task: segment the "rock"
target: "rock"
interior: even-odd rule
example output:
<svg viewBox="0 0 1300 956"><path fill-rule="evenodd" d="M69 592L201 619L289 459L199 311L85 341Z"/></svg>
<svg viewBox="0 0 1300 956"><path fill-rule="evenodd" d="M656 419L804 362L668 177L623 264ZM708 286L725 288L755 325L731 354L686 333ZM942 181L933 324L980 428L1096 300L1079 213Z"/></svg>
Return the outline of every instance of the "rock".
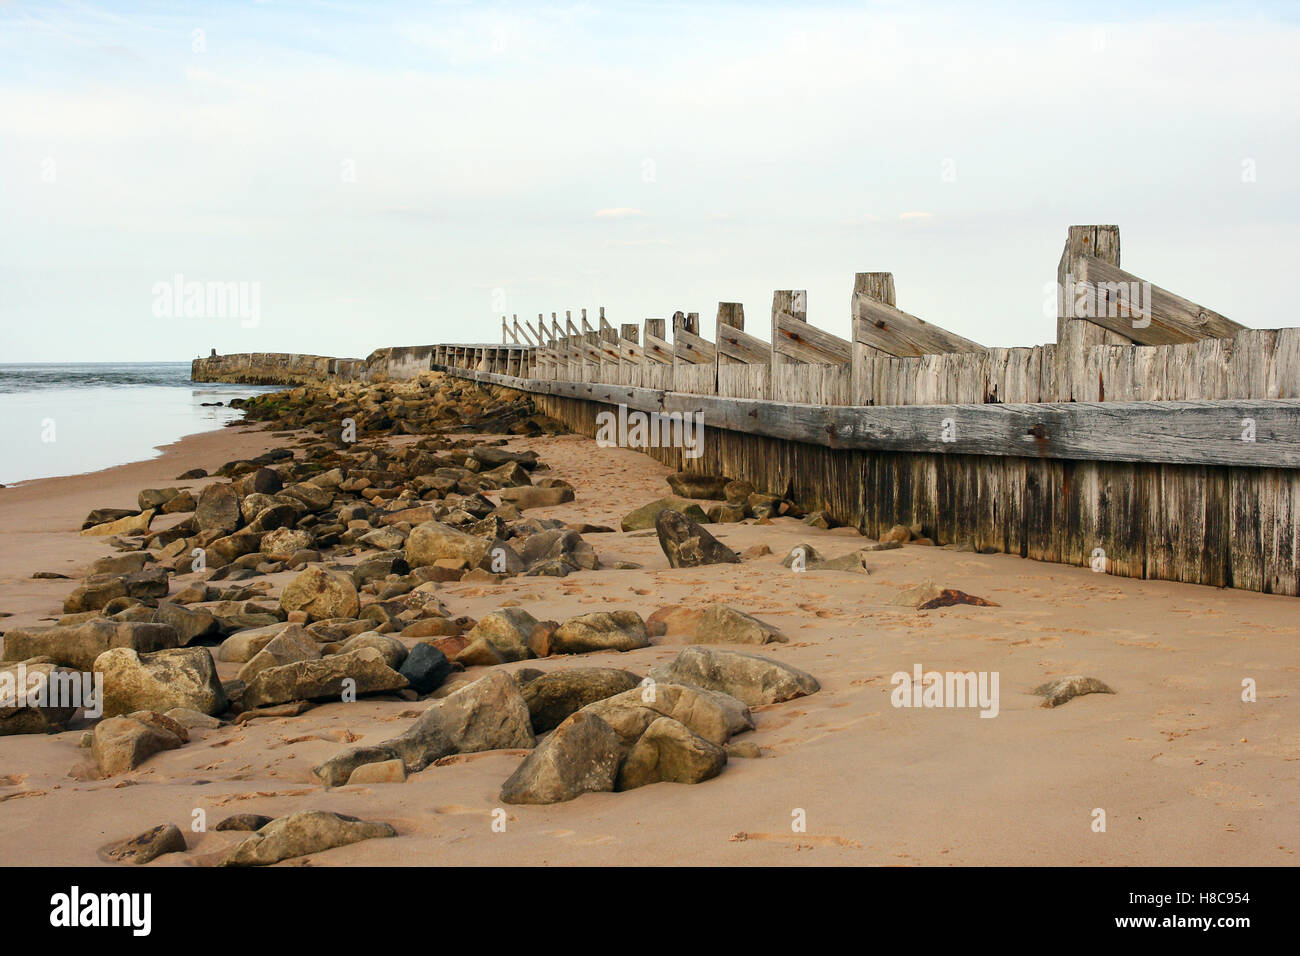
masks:
<svg viewBox="0 0 1300 956"><path fill-rule="evenodd" d="M519 606L497 610L484 616L466 635L471 647L480 640L486 640L503 660L508 662L524 660L536 656L530 645L530 641L539 624L536 618Z"/></svg>
<svg viewBox="0 0 1300 956"><path fill-rule="evenodd" d="M217 831L257 831L273 821L273 817L251 813L236 813L225 818L213 828Z"/></svg>
<svg viewBox="0 0 1300 956"><path fill-rule="evenodd" d="M571 715L528 755L502 787L500 799L507 804L549 804L571 800L585 792L611 792L614 788L623 752L619 738L604 720L591 713L580 711Z"/></svg>
<svg viewBox="0 0 1300 956"><path fill-rule="evenodd" d="M117 575L130 574L143 570L149 564L155 561L154 556L146 551L140 551L108 556L98 559L91 564L87 571L87 577L92 577L100 574Z"/></svg>
<svg viewBox="0 0 1300 956"><path fill-rule="evenodd" d="M646 620L647 630L653 636L661 636L674 634L694 635L703 615L703 610L678 604L664 606L652 613Z"/></svg>
<svg viewBox="0 0 1300 956"><path fill-rule="evenodd" d="M300 700L341 699L345 686L359 695L404 689L407 685L405 678L387 666L381 653L373 648L366 647L354 652L267 668L257 673L245 689L242 702L245 709ZM344 685L348 679L354 683Z"/></svg>
<svg viewBox="0 0 1300 956"><path fill-rule="evenodd" d="M730 741L725 748L728 759L761 759L761 748L756 744L750 741Z"/></svg>
<svg viewBox="0 0 1300 956"><path fill-rule="evenodd" d="M734 505L722 503L711 506L706 512L709 519L712 523L736 523L742 521L746 516L743 505Z"/></svg>
<svg viewBox="0 0 1300 956"><path fill-rule="evenodd" d="M750 482L743 480L734 480L727 483L724 487L724 498L728 504L744 507L748 499L756 490Z"/></svg>
<svg viewBox="0 0 1300 956"><path fill-rule="evenodd" d="M200 530L206 532L219 532L223 534L230 534L239 528L242 518L238 494L232 484L217 482L205 487L198 496L195 512L195 519Z"/></svg>
<svg viewBox="0 0 1300 956"><path fill-rule="evenodd" d="M760 544L749 547L739 555L742 561L752 560L772 554L771 548L765 544Z"/></svg>
<svg viewBox="0 0 1300 956"><path fill-rule="evenodd" d="M752 644L785 643L789 640L780 630L750 615L723 604L713 604L704 612L695 631L694 642L702 644Z"/></svg>
<svg viewBox="0 0 1300 956"><path fill-rule="evenodd" d="M691 646L683 649L672 662L652 668L650 676L659 681L679 682L726 693L751 707L780 702L820 691L820 684L810 675L789 665L757 655L701 646Z"/></svg>
<svg viewBox="0 0 1300 956"><path fill-rule="evenodd" d="M490 550L497 542L464 533L437 521L428 521L413 528L405 543L405 554L408 565L413 569L434 564L441 559L451 559L465 562L465 566L472 568L480 566L488 556Z"/></svg>
<svg viewBox="0 0 1300 956"><path fill-rule="evenodd" d="M55 663L81 671L91 671L98 656L111 648L129 648L140 653L147 653L177 646L177 634L169 625L135 622L121 622L98 619L72 626L58 626L46 628L22 628L9 631L4 635L4 652L7 659L20 660L43 656L49 657Z"/></svg>
<svg viewBox="0 0 1300 956"><path fill-rule="evenodd" d="M202 608L191 608L168 602L160 602L152 616L153 622L169 626L176 632L178 645L183 646L201 638L213 636L219 633L218 621L211 612Z"/></svg>
<svg viewBox="0 0 1300 956"><path fill-rule="evenodd" d="M228 706L211 654L205 647L167 649L141 654L131 648L115 648L104 652L94 661L93 671L103 675L103 714L109 717L140 711L162 712L174 708L184 708L211 715L223 712Z"/></svg>
<svg viewBox="0 0 1300 956"><path fill-rule="evenodd" d="M312 640L301 624L278 622L273 624L236 631L221 644L218 650L217 659L224 662L247 663L272 640L281 634L292 630L291 639L296 641L300 639Z"/></svg>
<svg viewBox="0 0 1300 956"><path fill-rule="evenodd" d="M358 767L350 774L347 785L370 784L404 783L407 776L402 759L393 759L363 764Z"/></svg>
<svg viewBox="0 0 1300 956"><path fill-rule="evenodd" d="M455 657L455 662L463 667L486 666L495 666L507 662L499 650L489 641L483 637L467 644Z"/></svg>
<svg viewBox="0 0 1300 956"><path fill-rule="evenodd" d="M399 673L406 678L411 688L422 695L431 693L444 683L452 671L451 663L442 651L427 643L417 643L410 651L400 669Z"/></svg>
<svg viewBox="0 0 1300 956"><path fill-rule="evenodd" d="M274 820L237 845L220 860L219 867L269 865L287 859L304 856L368 839L395 837L397 832L387 823L365 821L325 811L308 810L297 812Z"/></svg>
<svg viewBox="0 0 1300 956"><path fill-rule="evenodd" d="M596 714L608 723L620 737L626 749L631 747L654 720L661 716L668 716L689 727L694 733L721 746L734 735L754 728L754 723L749 708L739 700L727 694L683 684L653 681L631 690L585 706L584 711Z"/></svg>
<svg viewBox="0 0 1300 956"><path fill-rule="evenodd" d="M165 712L165 716L179 724L187 730L202 729L218 729L222 722L215 717L187 708L173 708Z"/></svg>
<svg viewBox="0 0 1300 956"><path fill-rule="evenodd" d="M92 510L84 520L81 530L85 530L100 525L109 523L117 520L136 516L138 512L128 509L104 508Z"/></svg>
<svg viewBox="0 0 1300 956"><path fill-rule="evenodd" d="M883 543L893 542L904 543L911 540L913 536L910 528L904 525L896 525L880 536L879 540Z"/></svg>
<svg viewBox="0 0 1300 956"><path fill-rule="evenodd" d="M400 670L408 655L408 650L402 641L390 635L371 630L356 635L343 642L339 653L349 653L365 647L372 647L382 654L387 665L394 670Z"/></svg>
<svg viewBox="0 0 1300 956"><path fill-rule="evenodd" d="M261 539L259 547L260 553L272 560L287 561L297 552L311 547L314 541L313 537L309 531L287 528L277 528L266 532Z"/></svg>
<svg viewBox="0 0 1300 956"><path fill-rule="evenodd" d="M301 626L291 625L281 630L244 664L237 676L239 680L249 683L261 671L269 668L283 666L297 662L318 659L322 656L320 647Z"/></svg>
<svg viewBox="0 0 1300 956"><path fill-rule="evenodd" d="M381 551L388 551L403 548L407 536L395 528L386 527L373 530L362 535L357 539L357 543L369 548Z"/></svg>
<svg viewBox="0 0 1300 956"><path fill-rule="evenodd" d="M553 729L574 713L591 703L608 698L639 686L640 678L627 671L611 668L574 668L541 675L523 685L522 693L528 708L534 733L540 734Z"/></svg>
<svg viewBox="0 0 1300 956"><path fill-rule="evenodd" d="M1072 675L1052 680L1034 689L1033 693L1045 698L1042 707L1054 708L1069 701L1075 697L1093 693L1114 694L1114 690L1099 680L1081 675Z"/></svg>
<svg viewBox="0 0 1300 956"><path fill-rule="evenodd" d="M332 618L355 618L359 610L358 590L349 575L317 566L310 566L295 577L284 587L280 599L280 608L285 611L301 610L306 612L310 621Z"/></svg>
<svg viewBox="0 0 1300 956"><path fill-rule="evenodd" d="M698 505L686 499L674 496L669 496L649 503L634 510L624 517L621 522L621 530L626 532L644 530L655 528L658 515L665 510L673 510L702 523L709 521L708 517Z"/></svg>
<svg viewBox="0 0 1300 956"><path fill-rule="evenodd" d="M511 503L521 511L541 507L549 507L575 500L573 489L566 487L552 487L521 486L501 489L498 493L502 501Z"/></svg>
<svg viewBox="0 0 1300 956"><path fill-rule="evenodd" d="M834 526L834 521L826 511L815 511L810 513L803 518L803 523L815 528L827 530Z"/></svg>
<svg viewBox="0 0 1300 956"><path fill-rule="evenodd" d="M889 603L894 606L912 607L921 610L925 610L961 604L978 606L995 607L1000 605L958 590L941 588L931 580L920 585L903 591Z"/></svg>
<svg viewBox="0 0 1300 956"><path fill-rule="evenodd" d="M158 713L137 713L130 715L111 717L100 721L94 728L91 748L93 757L102 776L108 777L135 769L151 756L161 751L179 748L189 739L184 728Z"/></svg>
<svg viewBox="0 0 1300 956"><path fill-rule="evenodd" d="M608 650L624 652L650 646L649 636L643 621L634 611L621 610L613 612L595 612L574 617L563 622L551 637L550 647L551 653L564 654L587 653Z"/></svg>
<svg viewBox="0 0 1300 956"><path fill-rule="evenodd" d="M660 717L653 721L633 746L619 772L617 789L626 791L657 782L669 782L689 784L698 783L719 775L728 757L722 747L694 733L683 724L668 717Z"/></svg>
<svg viewBox="0 0 1300 956"><path fill-rule="evenodd" d="M517 684L509 675L496 670L431 705L406 732L375 747L357 748L346 751L314 769L316 776L328 786L340 786L348 780L353 770L360 764L401 757L408 772L416 772L449 754L512 748L532 748L535 744L528 708Z"/></svg>
<svg viewBox="0 0 1300 956"><path fill-rule="evenodd" d="M689 472L680 472L667 476L666 480L674 494L683 498L694 499L725 500L725 487L732 481L724 476L700 474Z"/></svg>
<svg viewBox="0 0 1300 956"><path fill-rule="evenodd" d="M665 509L656 518L655 526L660 544L672 568L694 567L723 563L739 563L739 557L730 549L723 545L697 523L676 511Z"/></svg>
<svg viewBox="0 0 1300 956"><path fill-rule="evenodd" d="M51 706L50 703L90 703L85 692L92 689L85 686L80 673L38 658L26 661L0 664L0 736L58 732L63 731L76 712L77 706ZM60 687L69 689L69 696L65 697Z"/></svg>
<svg viewBox="0 0 1300 956"><path fill-rule="evenodd" d="M164 854L178 852L184 852L188 849L182 831L172 823L159 825L133 837L106 846L102 851L105 857L116 862L140 864L145 864Z"/></svg>
<svg viewBox="0 0 1300 956"><path fill-rule="evenodd" d="M154 510L147 510L140 514L119 518L115 520L89 527L79 532L81 536L136 535L146 533L149 529L151 521L155 514Z"/></svg>
<svg viewBox="0 0 1300 956"><path fill-rule="evenodd" d="M779 496L754 492L748 496L745 502L746 514L759 519L776 517L780 512L782 500Z"/></svg>

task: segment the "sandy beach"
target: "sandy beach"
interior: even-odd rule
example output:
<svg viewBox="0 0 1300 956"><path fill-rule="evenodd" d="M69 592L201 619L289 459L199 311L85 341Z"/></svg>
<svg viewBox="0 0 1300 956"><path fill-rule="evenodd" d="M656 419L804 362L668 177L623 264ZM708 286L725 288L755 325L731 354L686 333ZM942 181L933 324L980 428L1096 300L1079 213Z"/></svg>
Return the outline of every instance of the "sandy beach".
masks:
<svg viewBox="0 0 1300 956"><path fill-rule="evenodd" d="M818 694L753 709L758 759L731 759L718 777L694 786L663 783L544 806L505 806L505 832L491 826L501 787L525 755L517 750L453 755L399 783L324 788L311 769L347 746L383 741L407 727L427 703L380 700L322 704L294 718L268 718L191 732L191 742L120 776L98 780L81 738L92 723L77 718L63 734L0 737L0 864L100 865L102 846L168 821L184 830L189 852L164 855L151 866L211 865L246 834L212 831L215 821L237 811L277 816L307 808L390 822L398 838L362 841L280 865L789 865L1295 865L1300 840L1300 720L1295 649L1300 627L1294 598L1107 576L1088 570L914 544L869 554L868 574L833 571L792 572L779 562L802 542L832 557L864 546L856 530L817 530L789 517L769 523L709 525L718 539L739 552L764 544L772 553L733 564L672 570L653 532L585 534L606 567L562 577L514 577L499 583L446 583L437 592L451 615L478 617L511 602L554 621L595 610L632 610L645 617L671 604L702 608L719 600L779 627L791 641L763 646L761 653L812 673L822 685ZM77 536L91 508L133 507L139 489L174 485L198 491L212 479L177 483L178 473L262 453L282 443L263 425L243 424L183 439L153 460L0 490L0 612L0 629L53 624L74 581L31 579L40 570L80 577L87 563L110 552L102 539ZM622 515L668 492L665 467L635 451L563 436L510 440L510 450L533 450L576 490L576 501L527 513L617 527ZM891 674L922 669L998 672L1001 691L998 717L982 720L976 710L899 708L891 705ZM639 674L676 656L686 638L671 631L640 651L533 659L499 668L620 667ZM899 591L929 581L984 597L997 607L958 606L922 611L889 605ZM1094 676L1114 688L1046 710L1032 688L1067 673ZM267 577L276 592L295 575L287 570ZM1247 677L1258 685L1258 701L1241 700ZM219 677L230 679L241 665L218 661ZM190 828L199 809L207 815L207 832ZM1105 810L1106 832L1093 832L1097 808ZM807 831L790 826L802 810ZM619 560L641 568L609 570Z"/></svg>

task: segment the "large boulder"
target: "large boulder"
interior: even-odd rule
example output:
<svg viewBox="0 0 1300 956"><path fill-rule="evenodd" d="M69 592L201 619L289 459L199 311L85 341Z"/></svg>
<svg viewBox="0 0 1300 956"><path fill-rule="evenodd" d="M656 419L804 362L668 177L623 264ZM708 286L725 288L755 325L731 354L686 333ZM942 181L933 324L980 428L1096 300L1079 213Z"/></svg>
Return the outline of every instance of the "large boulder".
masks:
<svg viewBox="0 0 1300 956"><path fill-rule="evenodd" d="M175 824L166 822L127 839L115 842L102 849L103 856L112 861L121 863L146 864L164 854L186 851L187 846L183 833Z"/></svg>
<svg viewBox="0 0 1300 956"><path fill-rule="evenodd" d="M169 649L143 654L128 648L116 648L106 651L94 661L93 671L103 675L103 714L110 717L140 711L164 712L174 708L184 708L211 715L223 712L228 704L210 652L203 647Z"/></svg>
<svg viewBox="0 0 1300 956"><path fill-rule="evenodd" d="M754 725L748 706L730 695L692 686L656 681L586 706L584 710L600 716L617 732L628 749L658 717L668 716L689 727L694 733L722 747L733 735L752 729Z"/></svg>
<svg viewBox="0 0 1300 956"><path fill-rule="evenodd" d="M288 561L295 553L310 548L314 542L312 534L305 530L282 527L267 531L261 538L259 548L261 553L271 560L280 561Z"/></svg>
<svg viewBox="0 0 1300 956"><path fill-rule="evenodd" d="M572 488L563 486L543 487L528 485L501 489L498 493L502 501L512 504L521 511L533 508L548 507L573 501L575 496Z"/></svg>
<svg viewBox="0 0 1300 956"><path fill-rule="evenodd" d="M171 602L160 602L153 615L153 622L173 627L177 635L177 643L182 646L186 645L196 640L213 636L219 633L219 625L214 615L205 608L191 608Z"/></svg>
<svg viewBox="0 0 1300 956"><path fill-rule="evenodd" d="M245 663L238 673L238 679L248 684L260 672L269 668L283 666L301 661L314 660L321 658L320 646L301 626L293 625L282 630L270 640Z"/></svg>
<svg viewBox="0 0 1300 956"><path fill-rule="evenodd" d="M401 667L399 673L407 679L411 689L422 695L431 693L443 684L452 672L451 663L442 651L430 644L421 642L413 645Z"/></svg>
<svg viewBox="0 0 1300 956"><path fill-rule="evenodd" d="M82 671L91 671L98 656L110 648L129 648L141 654L176 647L178 643L177 632L169 625L143 622L123 622L98 619L75 625L43 628L22 628L11 630L4 635L4 656L12 661L44 656L52 659L54 663Z"/></svg>
<svg viewBox="0 0 1300 956"><path fill-rule="evenodd" d="M539 625L537 619L520 606L501 609L484 615L465 636L472 646L479 641L487 641L503 661L510 662L528 659L537 655L533 648L534 640L533 636Z"/></svg>
<svg viewBox="0 0 1300 956"><path fill-rule="evenodd" d="M725 693L752 707L779 702L815 693L820 690L820 685L814 677L794 667L763 656L703 646L692 646L683 649L673 661L652 668L649 675L657 681L679 682Z"/></svg>
<svg viewBox="0 0 1300 956"><path fill-rule="evenodd" d="M216 531L225 534L230 534L238 528L242 519L239 497L232 484L218 482L206 486L198 497L195 512L195 519L200 530L206 532Z"/></svg>
<svg viewBox="0 0 1300 956"><path fill-rule="evenodd" d="M377 649L366 647L354 652L267 668L256 673L244 691L242 702L245 709L300 700L341 699L345 689L358 695L404 689L407 685L406 679L387 665L382 654Z"/></svg>
<svg viewBox="0 0 1300 956"><path fill-rule="evenodd" d="M416 772L449 754L512 748L532 748L535 744L528 707L515 680L501 671L492 672L431 705L405 733L378 745L346 751L314 769L316 776L329 786L344 785L354 769L362 763L401 758L409 772Z"/></svg>
<svg viewBox="0 0 1300 956"><path fill-rule="evenodd" d="M672 568L694 567L724 563L741 563L738 555L715 538L695 521L673 510L665 509L656 516L655 526L660 544Z"/></svg>
<svg viewBox="0 0 1300 956"><path fill-rule="evenodd" d="M284 612L304 611L311 622L332 618L354 618L360 609L357 589L350 575L318 566L310 566L301 572L284 587L280 599L280 607Z"/></svg>
<svg viewBox="0 0 1300 956"><path fill-rule="evenodd" d="M522 693L528 707L534 733L540 734L555 728L572 714L590 704L630 690L638 686L641 679L628 671L612 668L574 668L544 674L529 681L522 686Z"/></svg>
<svg viewBox="0 0 1300 956"><path fill-rule="evenodd" d="M696 628L693 642L701 644L750 644L785 643L789 640L780 630L748 614L725 605L716 603L709 606L702 616Z"/></svg>
<svg viewBox="0 0 1300 956"><path fill-rule="evenodd" d="M429 566L440 560L447 559L462 561L470 568L480 567L488 556L493 545L501 543L468 534L436 521L428 521L413 528L405 543L405 554L408 565L412 568Z"/></svg>
<svg viewBox="0 0 1300 956"><path fill-rule="evenodd" d="M688 472L681 472L667 476L666 480L674 494L683 498L694 499L725 500L725 488L732 479L717 475L710 475Z"/></svg>
<svg viewBox="0 0 1300 956"><path fill-rule="evenodd" d="M609 792L614 789L622 756L622 747L618 736L602 719L588 712L580 711L571 715L528 755L502 787L500 799L507 804L549 804L571 800L586 792Z"/></svg>
<svg viewBox="0 0 1300 956"><path fill-rule="evenodd" d="M283 633L294 632L291 636L295 641L300 638L311 639L305 628L295 623L278 622L273 624L239 630L233 633L222 642L217 653L217 659L224 662L247 663L271 641Z"/></svg>
<svg viewBox="0 0 1300 956"><path fill-rule="evenodd" d="M621 520L621 530L626 532L644 530L655 528L658 515L665 510L674 510L701 523L709 521L708 517L698 504L686 499L675 496L669 496L652 502L635 509Z"/></svg>
<svg viewBox="0 0 1300 956"><path fill-rule="evenodd" d="M101 776L108 777L134 769L155 753L178 748L189 740L188 733L183 726L157 712L142 711L126 715L107 718L96 724L92 737L91 752Z"/></svg>
<svg viewBox="0 0 1300 956"><path fill-rule="evenodd" d="M86 699L85 688L80 672L38 660L0 664L0 736L19 734L62 732L74 715L78 704L91 703Z"/></svg>
<svg viewBox="0 0 1300 956"><path fill-rule="evenodd" d="M82 536L139 535L147 533L156 511L149 509L137 515L130 515L85 528L78 533Z"/></svg>
<svg viewBox="0 0 1300 956"><path fill-rule="evenodd" d="M550 647L551 653L564 654L586 653L607 650L628 651L649 646L650 642L644 621L635 612L622 610L613 612L595 612L570 618L560 625L551 637Z"/></svg>
<svg viewBox="0 0 1300 956"><path fill-rule="evenodd" d="M223 856L218 865L223 867L269 865L284 860L316 853L368 839L396 837L396 831L388 823L367 821L326 811L304 810L274 820L241 842Z"/></svg>
<svg viewBox="0 0 1300 956"><path fill-rule="evenodd" d="M720 773L727 760L723 747L696 734L680 722L669 717L658 717L646 730L632 747L620 769L617 788L624 791L658 782L693 784L715 777Z"/></svg>

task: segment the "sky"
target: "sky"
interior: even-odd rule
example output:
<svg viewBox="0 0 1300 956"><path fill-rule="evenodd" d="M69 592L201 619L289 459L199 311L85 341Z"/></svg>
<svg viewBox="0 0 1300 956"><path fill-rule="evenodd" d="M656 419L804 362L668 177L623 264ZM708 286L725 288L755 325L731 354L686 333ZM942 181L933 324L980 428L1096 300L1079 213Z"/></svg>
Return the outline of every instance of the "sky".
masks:
<svg viewBox="0 0 1300 956"><path fill-rule="evenodd" d="M1044 304L1070 223L1119 223L1125 269L1253 328L1298 325L1286 280L1300 256L1300 19L1295 5L1211 3L562 3L28 3L0 0L0 362L187 360L199 354L278 350L361 357L382 346L500 341L500 316L604 309L614 325L695 310L709 339L718 301L743 302L748 332L768 339L773 290L806 289L810 323L847 338L854 272L892 271L900 308L991 347L1050 343L1056 326Z"/></svg>

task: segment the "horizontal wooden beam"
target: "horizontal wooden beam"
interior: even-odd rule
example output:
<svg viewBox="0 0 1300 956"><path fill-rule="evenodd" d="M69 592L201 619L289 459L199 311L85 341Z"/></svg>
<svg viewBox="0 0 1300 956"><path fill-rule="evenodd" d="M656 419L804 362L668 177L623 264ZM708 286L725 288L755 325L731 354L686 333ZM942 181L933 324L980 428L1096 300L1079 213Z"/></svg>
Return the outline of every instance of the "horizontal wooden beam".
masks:
<svg viewBox="0 0 1300 956"><path fill-rule="evenodd" d="M661 413L700 413L705 428L716 428L842 449L1121 462L1300 469L1300 400L1226 400L1190 402L1062 403L898 406L824 406L717 397L596 383L548 381L460 369L448 369L448 374L525 391Z"/></svg>

